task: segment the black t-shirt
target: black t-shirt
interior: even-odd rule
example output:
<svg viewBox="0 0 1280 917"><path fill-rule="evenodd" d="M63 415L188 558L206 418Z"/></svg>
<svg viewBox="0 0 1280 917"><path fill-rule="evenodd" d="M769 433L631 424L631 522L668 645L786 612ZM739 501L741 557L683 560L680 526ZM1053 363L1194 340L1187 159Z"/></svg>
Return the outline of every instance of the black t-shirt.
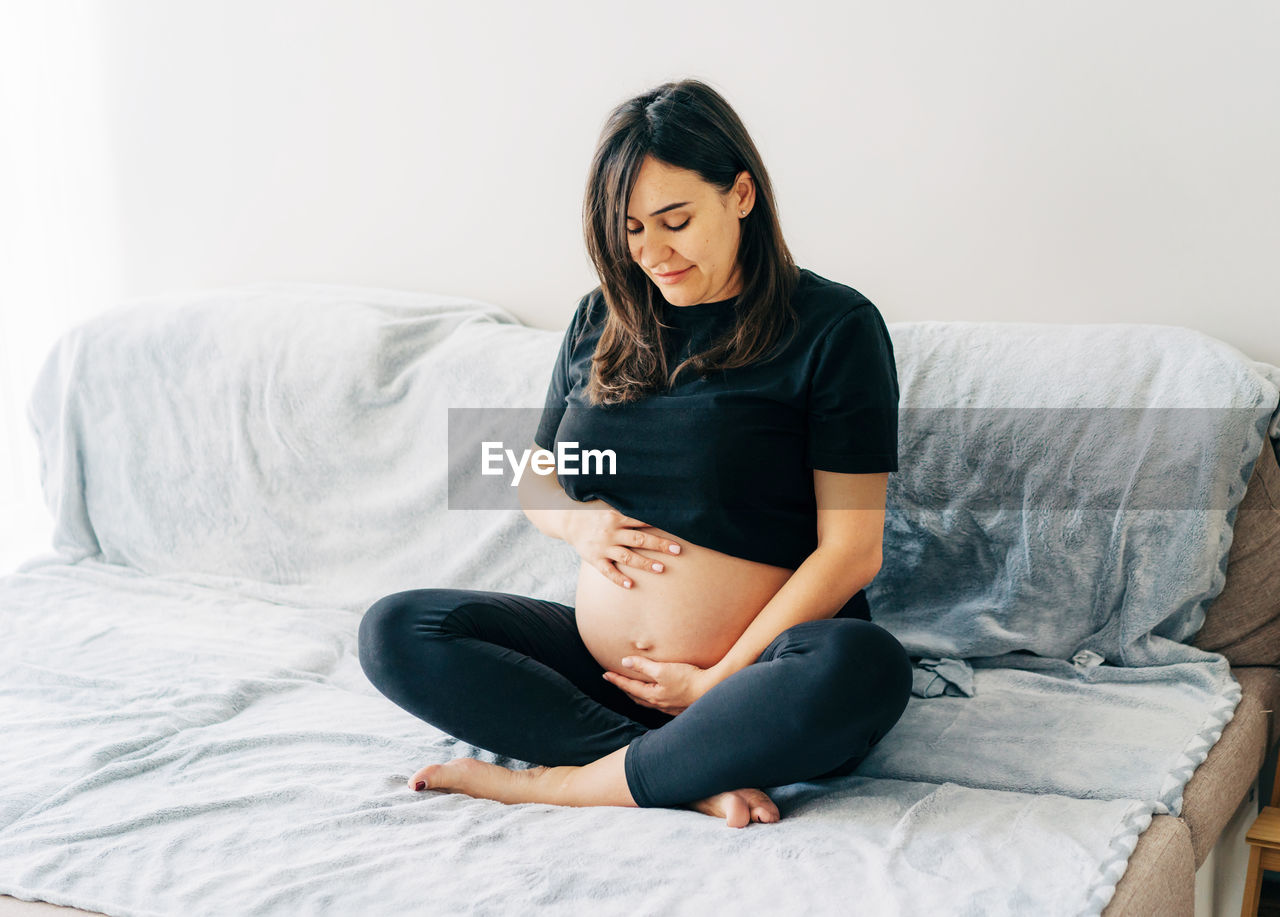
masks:
<svg viewBox="0 0 1280 917"><path fill-rule="evenodd" d="M571 460L581 473L558 476L566 493L576 501L603 500L615 509L699 545L750 560L796 569L817 546L816 509L812 469L854 474L897 471L898 384L892 342L878 309L858 291L802 268L792 301L799 318L798 329L787 328L772 351L749 365L699 378L687 366L668 393L650 395L630 404L592 406L584 396L591 362L607 311L599 286L581 300L561 345L534 443L554 452L558 444L578 443ZM675 330L661 329L669 370L689 354L700 351L735 320L737 298L677 308L663 303L661 319ZM614 450L614 469L584 460L586 450Z"/></svg>

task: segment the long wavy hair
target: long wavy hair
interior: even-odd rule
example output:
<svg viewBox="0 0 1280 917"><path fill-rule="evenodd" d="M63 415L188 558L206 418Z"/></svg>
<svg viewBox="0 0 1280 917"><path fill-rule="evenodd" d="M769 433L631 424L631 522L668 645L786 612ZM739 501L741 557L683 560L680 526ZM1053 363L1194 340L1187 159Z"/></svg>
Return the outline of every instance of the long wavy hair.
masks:
<svg viewBox="0 0 1280 917"><path fill-rule="evenodd" d="M738 115L718 92L696 78L664 83L617 106L608 116L595 150L588 177L583 211L586 248L599 276L608 314L593 358L587 395L591 404L618 404L637 400L650 393L667 391L686 366L701 376L746 365L769 353L788 327L795 328L796 315L791 299L800 273L782 236L772 185L758 151ZM695 173L724 194L731 192L738 174L745 170L755 182L755 202L748 216L740 222L741 236L736 259L742 282L732 326L702 351L689 356L669 372L659 333L669 305L631 255L626 228L627 205L645 156Z"/></svg>

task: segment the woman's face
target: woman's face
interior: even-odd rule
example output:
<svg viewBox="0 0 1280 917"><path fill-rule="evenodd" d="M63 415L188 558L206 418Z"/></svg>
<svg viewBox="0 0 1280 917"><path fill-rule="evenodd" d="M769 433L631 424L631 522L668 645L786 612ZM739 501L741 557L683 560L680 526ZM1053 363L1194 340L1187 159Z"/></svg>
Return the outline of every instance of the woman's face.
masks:
<svg viewBox="0 0 1280 917"><path fill-rule="evenodd" d="M742 292L737 262L741 211L751 212L754 201L754 184L748 172L740 172L735 187L725 196L693 172L669 166L648 155L642 165L628 204L627 226L631 255L673 307L725 300ZM673 272L683 272L667 281L657 275Z"/></svg>

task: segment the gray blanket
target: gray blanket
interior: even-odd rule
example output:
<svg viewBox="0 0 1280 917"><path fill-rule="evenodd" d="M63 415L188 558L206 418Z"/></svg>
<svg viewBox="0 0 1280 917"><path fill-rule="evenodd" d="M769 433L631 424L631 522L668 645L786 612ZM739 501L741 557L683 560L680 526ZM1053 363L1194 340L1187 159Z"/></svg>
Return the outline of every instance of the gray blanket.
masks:
<svg viewBox="0 0 1280 917"><path fill-rule="evenodd" d="M523 767L452 739L387 702L365 681L354 652L360 613L382 594L423 585L502 590L571 603L577 558L570 547L542 536L517 509L449 509L448 408L524 406L529 442L561 334L529 328L491 304L380 290L290 284L259 285L128 304L72 330L50 355L30 400L47 501L55 516L55 549L0 580L0 837L0 892L119 914L698 913L744 896L770 912L838 912L855 899L870 914L1100 914L1152 814L1180 811L1182 788L1232 716L1240 694L1223 658L1186 645L1221 586L1234 515L1264 435L1276 437L1280 374L1199 333L1165 326L890 322L903 396L900 473L891 476L883 569L869 590L874 617L917 656L969 665L972 695L918 697L853 776L770 788L784 819L738 831L693 811L513 805L404 788L409 773L462 754ZM1105 408L1201 408L1185 432L1186 451L1135 447L1128 467L1084 459L1135 441ZM1068 407L1090 408L1081 425L1060 422ZM1072 663L1082 650L1103 657L1101 665Z"/></svg>

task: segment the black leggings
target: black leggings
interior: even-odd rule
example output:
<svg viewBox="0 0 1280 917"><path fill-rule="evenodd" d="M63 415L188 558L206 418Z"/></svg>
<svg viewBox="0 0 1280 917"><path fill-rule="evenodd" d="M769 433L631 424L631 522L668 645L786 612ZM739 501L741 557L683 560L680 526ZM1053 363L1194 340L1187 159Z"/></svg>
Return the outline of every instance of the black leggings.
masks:
<svg viewBox="0 0 1280 917"><path fill-rule="evenodd" d="M850 774L903 714L911 692L913 663L896 637L875 623L852 616L859 602L850 601L836 617L800 623L785 630L749 665L722 681L675 717L641 704L601 677L604 671L580 640L573 607L508 593L424 587L391 594L372 604L361 621L358 638L360 664L374 686L397 705L455 738L491 752L538 765L584 765L628 745L624 763L629 792L640 807L678 806L736 788L759 788Z"/></svg>

